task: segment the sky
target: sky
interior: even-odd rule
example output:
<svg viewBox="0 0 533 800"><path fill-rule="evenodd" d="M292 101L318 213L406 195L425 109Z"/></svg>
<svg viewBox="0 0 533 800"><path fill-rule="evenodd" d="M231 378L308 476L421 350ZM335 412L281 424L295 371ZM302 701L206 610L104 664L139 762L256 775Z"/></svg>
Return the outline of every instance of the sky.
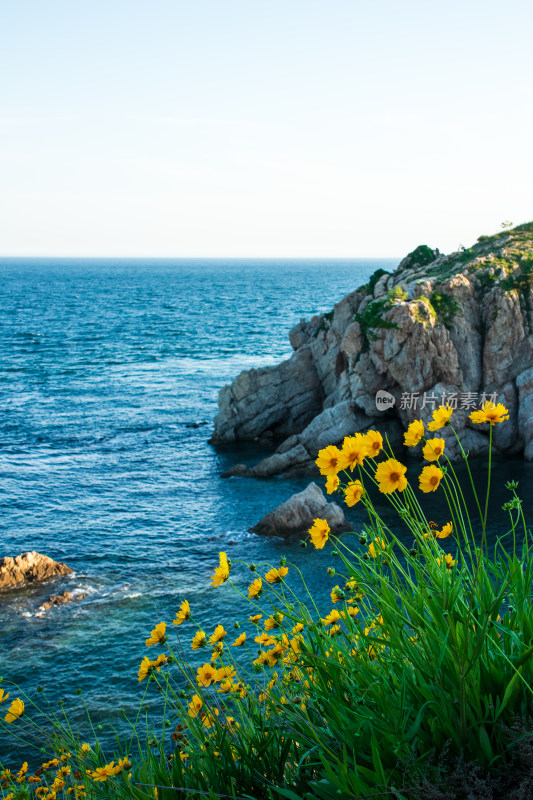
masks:
<svg viewBox="0 0 533 800"><path fill-rule="evenodd" d="M533 219L533 47L533 5L529 0L420 2L413 0L173 0L0 0L0 256L244 257L401 257L423 242L446 253L471 244L482 234L496 233L504 222L522 223Z"/></svg>

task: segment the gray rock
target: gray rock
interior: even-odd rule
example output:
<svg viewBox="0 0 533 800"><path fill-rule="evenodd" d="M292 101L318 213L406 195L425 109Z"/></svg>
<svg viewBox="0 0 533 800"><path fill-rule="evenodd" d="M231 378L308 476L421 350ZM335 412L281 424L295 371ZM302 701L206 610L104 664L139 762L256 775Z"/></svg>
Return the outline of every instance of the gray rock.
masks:
<svg viewBox="0 0 533 800"><path fill-rule="evenodd" d="M283 453L276 453L262 460L250 470L250 474L255 477L268 477L280 474L296 467L308 466L312 463L308 451L300 444Z"/></svg>
<svg viewBox="0 0 533 800"><path fill-rule="evenodd" d="M518 394L518 425L523 437L525 447L524 454L524 458L529 461L533 461L533 366L519 374L516 383Z"/></svg>
<svg viewBox="0 0 533 800"><path fill-rule="evenodd" d="M269 430L279 439L301 431L321 409L324 396L309 346L303 346L290 359L277 366L243 371L230 386L223 387L219 394L219 412L215 419L215 428L211 442L230 442L240 440L254 440Z"/></svg>
<svg viewBox="0 0 533 800"><path fill-rule="evenodd" d="M345 517L343 510L335 503L327 501L322 491L317 484L311 482L305 490L294 495L260 520L250 531L260 535L280 536L289 538L305 536L312 525L315 518L326 519L333 533L338 533L352 529Z"/></svg>

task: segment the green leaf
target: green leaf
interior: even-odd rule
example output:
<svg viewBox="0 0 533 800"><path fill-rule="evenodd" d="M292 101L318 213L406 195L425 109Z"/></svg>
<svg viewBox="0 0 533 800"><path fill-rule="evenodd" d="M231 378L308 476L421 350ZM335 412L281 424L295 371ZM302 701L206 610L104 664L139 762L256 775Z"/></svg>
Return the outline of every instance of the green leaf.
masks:
<svg viewBox="0 0 533 800"><path fill-rule="evenodd" d="M385 774L381 760L379 752L379 747L375 736L372 734L371 741L372 757L374 766L380 782L382 786L386 786L387 782Z"/></svg>

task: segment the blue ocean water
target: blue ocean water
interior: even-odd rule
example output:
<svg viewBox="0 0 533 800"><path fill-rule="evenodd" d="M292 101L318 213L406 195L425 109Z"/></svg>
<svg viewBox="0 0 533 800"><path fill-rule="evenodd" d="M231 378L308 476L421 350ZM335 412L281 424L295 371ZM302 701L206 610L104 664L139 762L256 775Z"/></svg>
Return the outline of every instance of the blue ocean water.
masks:
<svg viewBox="0 0 533 800"><path fill-rule="evenodd" d="M208 631L217 624L245 618L248 609L227 587L212 590L209 579L222 548L233 559L277 564L281 555L301 565L312 587L326 596L332 588L316 565L327 566L331 556L248 534L248 529L267 512L308 483L304 480L221 479L221 475L232 463L259 457L256 444L218 450L208 444L219 389L244 369L273 364L290 355L288 331L302 317L329 310L344 295L366 281L376 267L394 268L395 260L133 260L3 259L0 263L0 556L35 550L67 563L76 573L70 578L10 593L0 599L0 675L17 682L32 698L41 684L53 704L62 698L72 720L83 726L77 687L82 689L94 721L122 726L120 709L135 710L143 689L137 682L137 667L147 651L144 642L157 621L171 622L181 601L188 597L198 623ZM67 589L85 598L41 613L38 606L51 595ZM0 736L0 760L24 756L13 742ZM251 574L236 566L237 581L246 587ZM530 466L515 462L518 477Z"/></svg>
<svg viewBox="0 0 533 800"><path fill-rule="evenodd" d="M95 720L120 723L119 708L135 709L140 693L135 672L146 651L144 641L156 621L171 621L182 599L188 597L198 620L208 628L238 611L232 592L211 589L209 579L221 548L234 558L277 562L288 546L252 536L246 531L263 515L304 485L301 481L222 480L219 475L237 460L257 457L256 446L218 452L208 444L219 389L243 369L275 363L291 354L287 331L302 317L325 311L366 279L378 266L393 267L394 261L111 260L1 259L0 264L0 555L13 555L33 549L65 562L76 571L73 578L13 593L0 600L0 675L15 681L32 697L40 683L53 702L61 697L76 719L79 702L74 689L82 688ZM82 600L41 613L38 606L52 594L67 589L87 596ZM4 757L12 744L1 740ZM306 551L293 547L300 560Z"/></svg>

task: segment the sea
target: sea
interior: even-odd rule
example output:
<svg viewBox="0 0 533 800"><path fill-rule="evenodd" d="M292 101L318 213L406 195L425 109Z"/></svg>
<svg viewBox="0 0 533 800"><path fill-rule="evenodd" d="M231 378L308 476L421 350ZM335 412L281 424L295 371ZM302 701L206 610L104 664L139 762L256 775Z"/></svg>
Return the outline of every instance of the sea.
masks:
<svg viewBox="0 0 533 800"><path fill-rule="evenodd" d="M222 549L232 559L237 587L244 591L253 576L243 562L277 566L281 557L302 570L307 585L325 604L335 580L326 575L332 553L255 535L248 530L266 513L308 484L306 479L221 478L223 473L236 462L253 463L268 452L256 442L216 448L210 443L219 390L244 370L276 364L292 355L287 332L302 318L327 311L380 267L393 270L398 259L220 259L214 260L4 258L0 260L0 557L35 550L71 566L72 576L6 593L0 597L0 675L11 694L66 715L83 737L92 736L84 708L88 708L93 726L101 725L103 739L126 728L125 716L134 717L146 687L136 679L142 657L161 652L144 644L155 624L166 620L171 638L180 633L184 657L202 664L206 655L192 653L188 642L197 628L191 623L173 629L171 623L182 600L189 599L196 624L209 633L221 622L232 634L234 621L245 631L249 607L229 585L214 590L209 581ZM0 763L17 768L22 760L33 757L22 744L0 732ZM501 478L515 477L531 487L532 467L516 459L500 468ZM71 603L43 610L42 603L65 590L74 593ZM363 522L360 510L350 511L355 531ZM493 525L493 536L505 524L499 522Z"/></svg>

